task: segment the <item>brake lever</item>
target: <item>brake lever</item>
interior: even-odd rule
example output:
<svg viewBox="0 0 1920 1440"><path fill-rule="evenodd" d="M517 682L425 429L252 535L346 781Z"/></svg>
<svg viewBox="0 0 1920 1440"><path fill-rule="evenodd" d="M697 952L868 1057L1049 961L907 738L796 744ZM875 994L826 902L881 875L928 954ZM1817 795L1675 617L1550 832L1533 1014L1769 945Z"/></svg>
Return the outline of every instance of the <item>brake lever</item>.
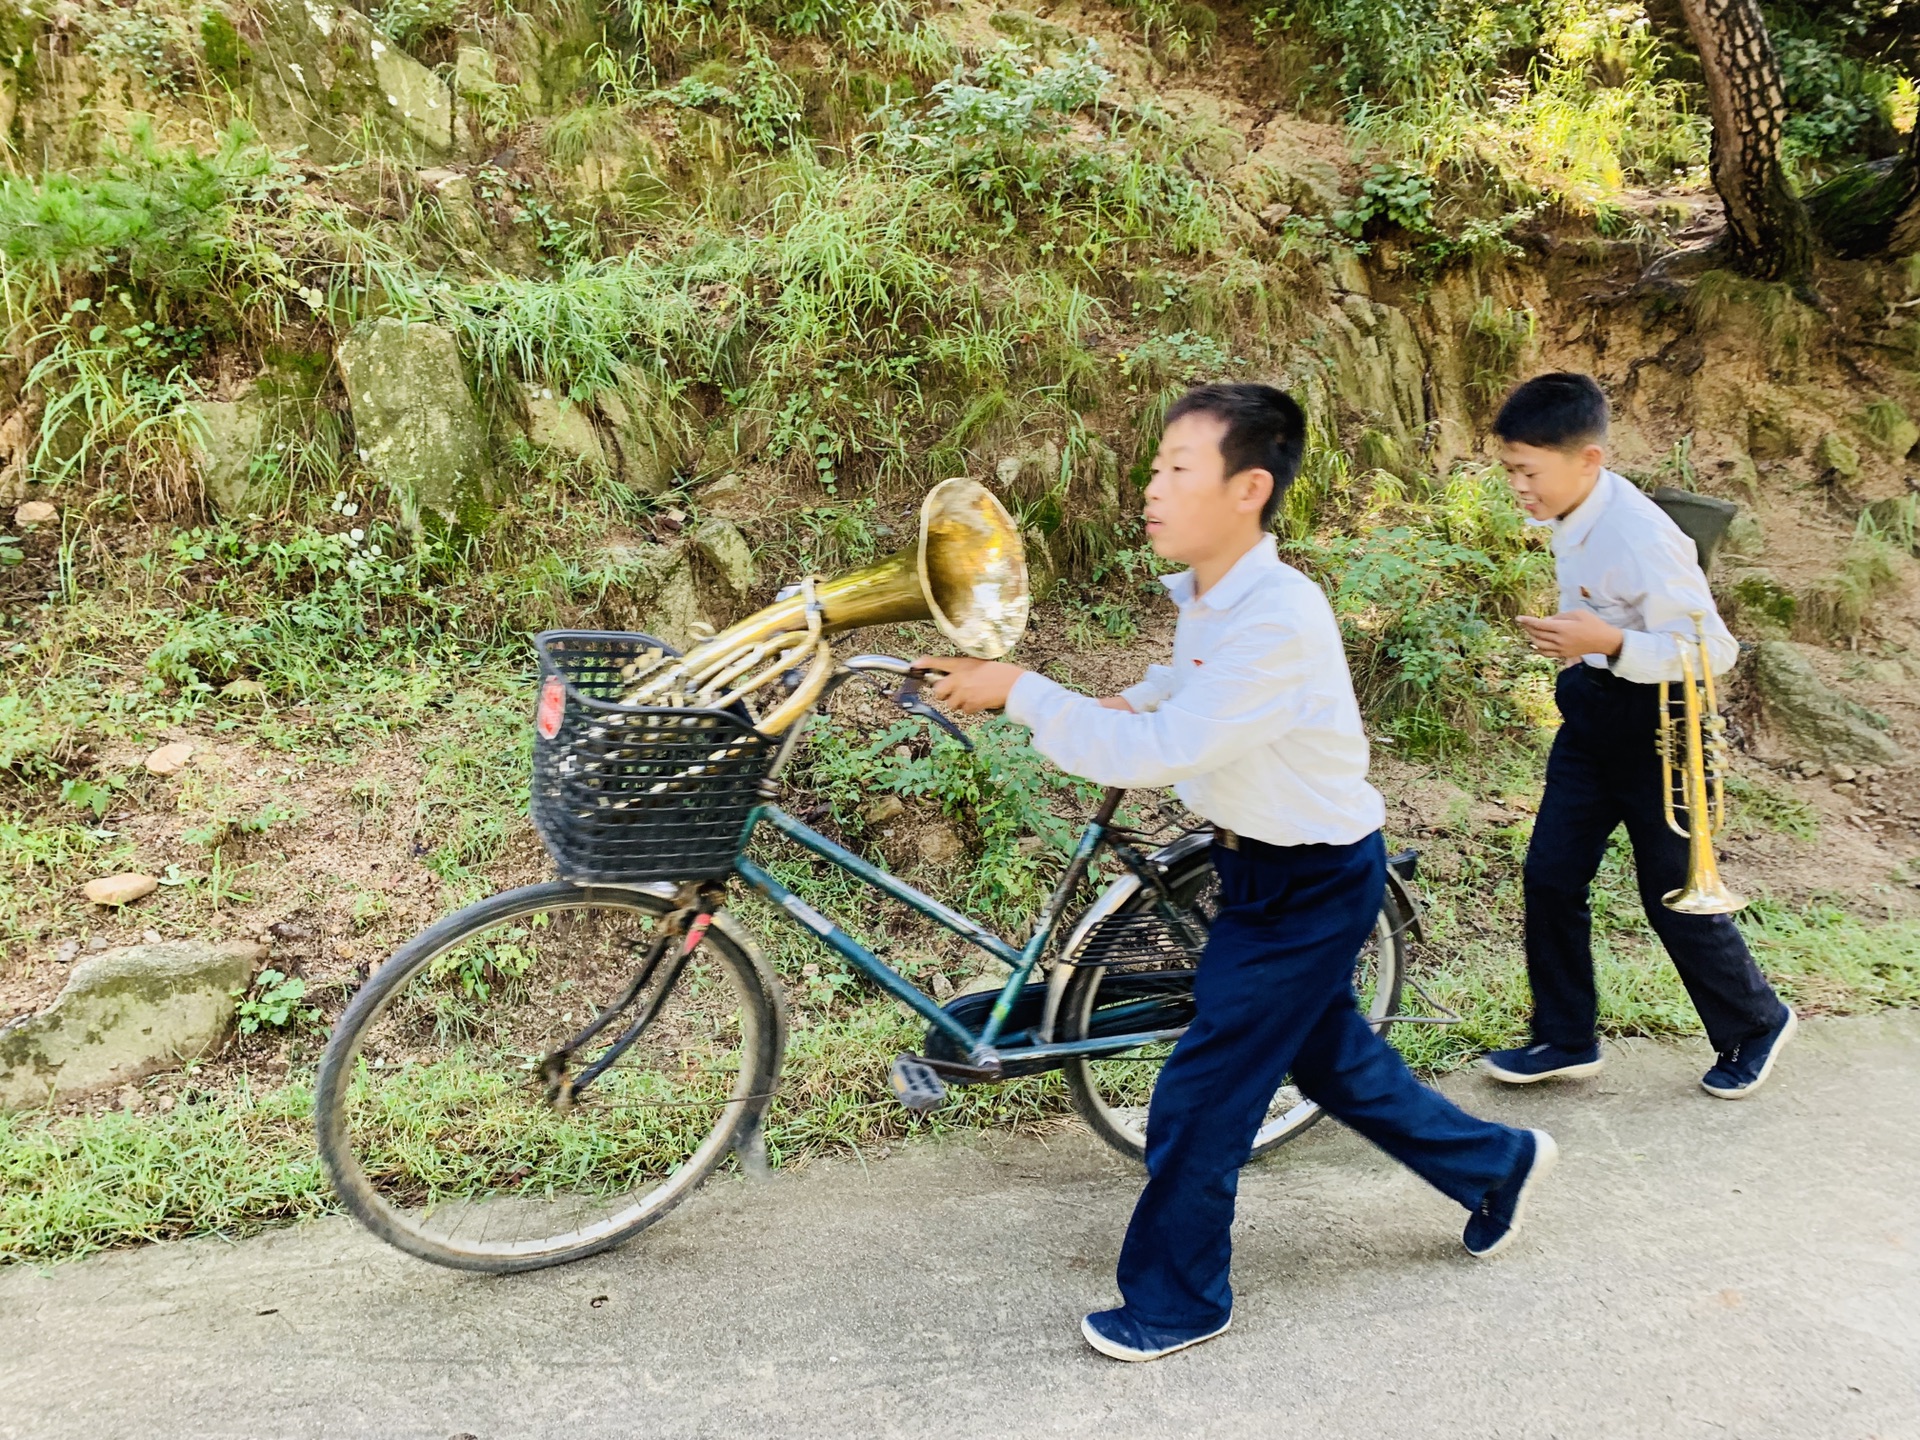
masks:
<svg viewBox="0 0 1920 1440"><path fill-rule="evenodd" d="M960 727L941 711L921 697L919 691L924 675L910 672L903 677L899 690L889 697L905 712L935 724L971 754L976 748Z"/></svg>

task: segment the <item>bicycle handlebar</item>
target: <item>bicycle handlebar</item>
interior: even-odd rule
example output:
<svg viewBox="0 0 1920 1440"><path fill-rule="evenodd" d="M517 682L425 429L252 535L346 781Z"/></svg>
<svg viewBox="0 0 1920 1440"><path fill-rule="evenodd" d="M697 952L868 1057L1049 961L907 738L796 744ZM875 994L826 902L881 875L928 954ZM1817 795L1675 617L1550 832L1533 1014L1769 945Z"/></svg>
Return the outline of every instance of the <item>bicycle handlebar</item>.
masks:
<svg viewBox="0 0 1920 1440"><path fill-rule="evenodd" d="M888 697L904 711L936 725L970 752L974 750L973 744L958 725L920 696L920 685L929 672L918 669L909 661L891 655L870 654L851 657L841 663L848 670L871 678L877 674L900 676L900 687Z"/></svg>
<svg viewBox="0 0 1920 1440"><path fill-rule="evenodd" d="M901 678L900 689L888 697L905 711L939 726L970 752L975 748L961 729L943 713L919 696L919 686L930 672L916 668L913 662L895 656L880 654L863 654L841 661L844 670L870 677L877 674L895 675ZM1092 821L1104 828L1110 826L1126 793L1123 787L1104 787L1101 803Z"/></svg>

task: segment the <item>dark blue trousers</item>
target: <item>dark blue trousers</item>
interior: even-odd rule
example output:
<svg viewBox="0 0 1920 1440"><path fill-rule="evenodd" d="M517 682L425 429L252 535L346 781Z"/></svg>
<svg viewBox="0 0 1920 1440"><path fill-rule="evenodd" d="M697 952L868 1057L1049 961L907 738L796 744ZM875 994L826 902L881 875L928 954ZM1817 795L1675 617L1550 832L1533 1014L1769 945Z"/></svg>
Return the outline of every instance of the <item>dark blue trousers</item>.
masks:
<svg viewBox="0 0 1920 1440"><path fill-rule="evenodd" d="M1385 880L1385 851L1378 833L1351 845L1213 847L1222 901L1195 979L1196 1017L1164 1065L1151 1101L1147 1135L1148 1181L1135 1209L1120 1256L1117 1279L1129 1311L1146 1323L1172 1328L1215 1327L1231 1313L1230 1240L1238 1177L1272 1098L1289 1073L1303 1093L1462 1205L1471 1208L1514 1170L1521 1152L1521 1131L1476 1119L1417 1081L1394 1049L1368 1026L1358 1011L1351 981L1357 956L1379 913Z"/></svg>
<svg viewBox="0 0 1920 1440"><path fill-rule="evenodd" d="M1590 939L1589 889L1614 829L1626 825L1644 911L1682 979L1716 1051L1724 1052L1778 1024L1782 1005L1754 962L1731 915L1683 915L1664 906L1661 897L1684 884L1689 842L1669 829L1662 814L1663 766L1656 750L1659 686L1625 681L1606 671L1580 663L1561 670L1555 698L1564 722L1549 753L1545 789L1524 868L1526 957L1534 1000L1533 1039L1574 1049L1592 1044L1596 1036L1597 1002Z"/></svg>

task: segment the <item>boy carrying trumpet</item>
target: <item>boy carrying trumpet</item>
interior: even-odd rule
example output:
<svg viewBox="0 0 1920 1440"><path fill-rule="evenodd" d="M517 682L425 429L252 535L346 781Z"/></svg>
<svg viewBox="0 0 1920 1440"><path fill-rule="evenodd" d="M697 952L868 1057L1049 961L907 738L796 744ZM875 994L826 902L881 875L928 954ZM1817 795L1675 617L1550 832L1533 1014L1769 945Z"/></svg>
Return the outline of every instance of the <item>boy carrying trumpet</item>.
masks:
<svg viewBox="0 0 1920 1440"><path fill-rule="evenodd" d="M1700 1084L1719 1099L1744 1099L1765 1083L1798 1021L1758 970L1730 914L1680 914L1662 900L1686 882L1689 844L1665 819L1666 768L1656 748L1659 684L1683 679L1677 639L1694 640L1696 614L1704 623L1706 653L1715 675L1732 668L1739 649L1714 607L1693 543L1653 501L1604 465L1609 406L1589 376L1555 372L1525 382L1508 398L1493 425L1512 488L1528 515L1551 526L1561 609L1550 618L1519 617L1535 651L1562 661L1555 701L1563 719L1548 760L1545 789L1524 869L1525 949L1534 1002L1531 1045L1491 1053L1481 1063L1494 1078L1514 1085L1591 1075L1601 1068L1588 893L1613 831L1624 823L1632 847L1642 905L1695 1005L1718 1057Z"/></svg>

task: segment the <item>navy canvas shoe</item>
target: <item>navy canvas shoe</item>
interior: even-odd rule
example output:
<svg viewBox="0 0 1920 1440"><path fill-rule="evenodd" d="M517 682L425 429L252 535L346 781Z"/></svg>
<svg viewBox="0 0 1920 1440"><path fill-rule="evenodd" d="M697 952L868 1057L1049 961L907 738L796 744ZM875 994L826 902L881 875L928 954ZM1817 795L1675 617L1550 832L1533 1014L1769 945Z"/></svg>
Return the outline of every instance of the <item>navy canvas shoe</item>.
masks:
<svg viewBox="0 0 1920 1440"><path fill-rule="evenodd" d="M1766 1082L1781 1050L1797 1031L1797 1014L1783 1004L1784 1017L1774 1029L1742 1042L1733 1051L1721 1053L1716 1063L1701 1079L1702 1088L1719 1099L1736 1100L1747 1098Z"/></svg>
<svg viewBox="0 0 1920 1440"><path fill-rule="evenodd" d="M1602 1068L1603 1058L1599 1044L1595 1042L1585 1047L1573 1048L1542 1044L1491 1052L1482 1058L1481 1068L1494 1078L1508 1084L1530 1084L1549 1079L1586 1077L1597 1073Z"/></svg>
<svg viewBox="0 0 1920 1440"><path fill-rule="evenodd" d="M1535 1187L1553 1169L1558 1157L1558 1147L1549 1134L1539 1130L1526 1131L1526 1144L1519 1164L1507 1180L1486 1195L1470 1218L1463 1233L1463 1244L1470 1254L1480 1258L1492 1257L1507 1246L1517 1233L1527 1204Z"/></svg>
<svg viewBox="0 0 1920 1440"><path fill-rule="evenodd" d="M1230 1327L1230 1317L1217 1326L1199 1331L1167 1329L1145 1325L1120 1308L1087 1314L1083 1319L1081 1332L1094 1349L1114 1359L1131 1362L1151 1361L1204 1342L1225 1332Z"/></svg>

